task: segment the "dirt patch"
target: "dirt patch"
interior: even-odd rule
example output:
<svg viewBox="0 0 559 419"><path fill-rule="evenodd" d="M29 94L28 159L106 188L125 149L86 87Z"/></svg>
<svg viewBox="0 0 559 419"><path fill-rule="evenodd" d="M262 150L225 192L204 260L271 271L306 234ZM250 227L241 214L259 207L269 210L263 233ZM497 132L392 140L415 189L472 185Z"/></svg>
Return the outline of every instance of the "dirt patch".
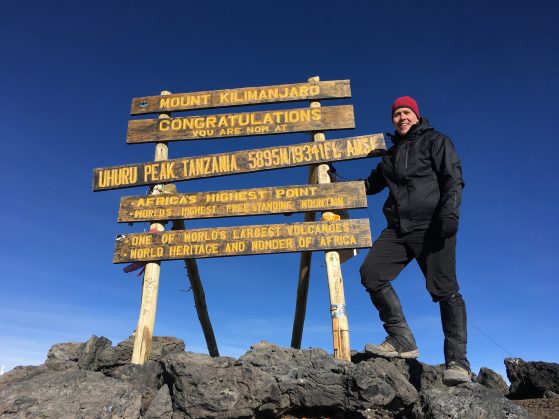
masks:
<svg viewBox="0 0 559 419"><path fill-rule="evenodd" d="M538 399L510 400L514 403L524 408L533 418L538 419L555 419L559 418L559 398L540 398Z"/></svg>

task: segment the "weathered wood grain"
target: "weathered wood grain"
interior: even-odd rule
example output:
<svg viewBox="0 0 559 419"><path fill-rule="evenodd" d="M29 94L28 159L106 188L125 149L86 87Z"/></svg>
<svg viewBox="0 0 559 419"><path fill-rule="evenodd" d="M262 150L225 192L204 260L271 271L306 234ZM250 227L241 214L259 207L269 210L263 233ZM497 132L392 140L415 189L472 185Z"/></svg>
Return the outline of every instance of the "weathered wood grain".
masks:
<svg viewBox="0 0 559 419"><path fill-rule="evenodd" d="M154 196L142 196L122 197L119 210L118 222L124 222L211 218L289 213L350 208L363 208L367 206L364 182L345 182L325 185L294 185L290 186L189 193L165 194Z"/></svg>
<svg viewBox="0 0 559 419"><path fill-rule="evenodd" d="M257 225L198 229L178 231L166 231L159 233L136 233L117 236L116 241L113 263L166 260L190 258L203 258L292 252L371 247L369 219L357 219L327 222Z"/></svg>
<svg viewBox="0 0 559 419"><path fill-rule="evenodd" d="M229 89L156 96L146 96L133 99L130 114L135 115L197 109L204 109L281 102L291 102L307 100L351 98L350 80L336 80L334 81L313 82Z"/></svg>
<svg viewBox="0 0 559 419"><path fill-rule="evenodd" d="M199 140L246 136L279 134L308 131L343 129L355 128L353 106L347 105L319 108L304 108L210 115L198 116L186 116L167 119L149 119L129 120L126 143L166 142L170 141Z"/></svg>
<svg viewBox="0 0 559 419"><path fill-rule="evenodd" d="M160 261L146 263L144 272L141 303L139 317L135 335L131 363L134 364L144 365L149 358L151 350L155 319L157 307L157 303L160 275ZM154 161L163 161L168 159L168 146L164 143L158 143L155 147ZM150 231L163 231L164 227L160 222L155 222L150 224ZM158 188L154 188L151 192L152 195L157 195L161 192ZM160 119L170 118L169 114L163 114L159 115ZM162 91L161 95L167 95L171 93L167 91Z"/></svg>
<svg viewBox="0 0 559 419"><path fill-rule="evenodd" d="M386 149L383 134L368 135L311 143L283 146L279 146L234 152L216 154L204 156L173 159L161 162L153 162L132 164L93 169L93 190L98 191L172 182L192 179L213 177L298 166L334 161L358 159L383 155Z"/></svg>

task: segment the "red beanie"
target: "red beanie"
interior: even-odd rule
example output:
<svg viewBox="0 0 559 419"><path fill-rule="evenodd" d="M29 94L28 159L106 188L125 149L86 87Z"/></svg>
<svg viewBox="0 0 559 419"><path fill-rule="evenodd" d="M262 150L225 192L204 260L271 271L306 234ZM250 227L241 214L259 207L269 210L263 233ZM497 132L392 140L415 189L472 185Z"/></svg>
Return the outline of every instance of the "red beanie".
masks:
<svg viewBox="0 0 559 419"><path fill-rule="evenodd" d="M392 116L394 113L394 111L400 108L408 108L410 109L416 114L417 118L421 118L420 117L419 109L417 103L412 97L408 96L403 96L398 98L397 98L392 105Z"/></svg>

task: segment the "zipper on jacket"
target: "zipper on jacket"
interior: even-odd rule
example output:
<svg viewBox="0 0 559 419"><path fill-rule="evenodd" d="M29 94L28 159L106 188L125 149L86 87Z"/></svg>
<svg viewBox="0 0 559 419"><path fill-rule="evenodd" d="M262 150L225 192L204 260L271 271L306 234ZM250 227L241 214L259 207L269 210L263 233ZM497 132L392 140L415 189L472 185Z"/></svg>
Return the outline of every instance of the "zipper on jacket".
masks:
<svg viewBox="0 0 559 419"><path fill-rule="evenodd" d="M405 169L407 169L408 165L408 160L409 150L410 146L409 146L407 147L406 148L405 165Z"/></svg>

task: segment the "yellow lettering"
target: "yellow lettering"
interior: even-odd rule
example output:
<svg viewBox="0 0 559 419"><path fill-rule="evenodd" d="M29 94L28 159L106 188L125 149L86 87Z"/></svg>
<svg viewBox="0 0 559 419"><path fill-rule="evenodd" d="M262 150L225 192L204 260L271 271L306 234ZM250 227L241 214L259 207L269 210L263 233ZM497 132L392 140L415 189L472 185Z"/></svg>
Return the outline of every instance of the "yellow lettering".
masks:
<svg viewBox="0 0 559 419"><path fill-rule="evenodd" d="M249 101L253 101L258 99L258 92L255 90L251 90L246 92L246 99Z"/></svg>
<svg viewBox="0 0 559 419"><path fill-rule="evenodd" d="M170 126L170 122L169 119L163 119L159 120L159 130L162 131L168 131Z"/></svg>

